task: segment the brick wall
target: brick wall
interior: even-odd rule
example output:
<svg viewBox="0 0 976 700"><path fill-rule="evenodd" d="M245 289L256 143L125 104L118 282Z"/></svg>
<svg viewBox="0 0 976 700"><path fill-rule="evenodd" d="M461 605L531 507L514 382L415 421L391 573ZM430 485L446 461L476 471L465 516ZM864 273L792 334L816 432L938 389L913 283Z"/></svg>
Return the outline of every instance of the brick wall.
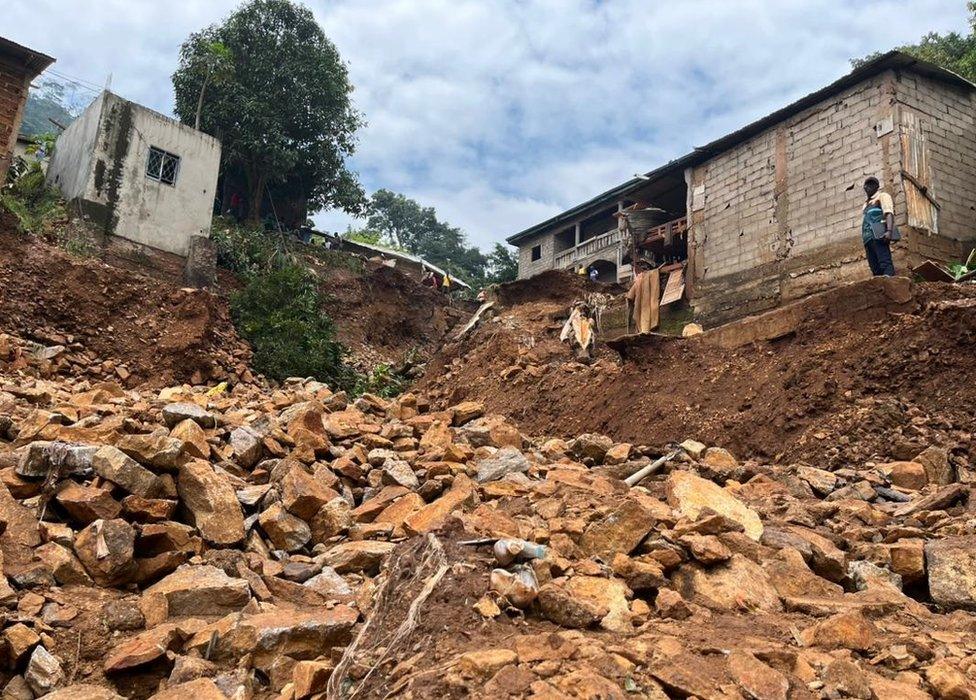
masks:
<svg viewBox="0 0 976 700"><path fill-rule="evenodd" d="M691 183L704 185L704 199L692 216L691 244L695 309L707 323L715 324L868 275L860 238L863 178L875 174L896 200L896 217L903 226L905 219L900 177L900 158L897 130L879 138L873 126L887 116L895 120L895 73L888 71L842 92L794 116L690 171Z"/></svg>
<svg viewBox="0 0 976 700"><path fill-rule="evenodd" d="M897 77L897 98L902 110L910 111L918 120L925 139L932 179L931 191L941 206L939 213L939 236L921 235L913 238L911 249L921 255L940 259L953 258L958 259L971 249L976 235L976 92L905 72Z"/></svg>
<svg viewBox="0 0 976 700"><path fill-rule="evenodd" d="M21 121L31 76L20 66L5 61L0 58L0 184L4 181L11 159L11 155L15 144Z"/></svg>
<svg viewBox="0 0 976 700"><path fill-rule="evenodd" d="M519 279L523 279L553 268L555 251L554 244L555 233L542 233L519 244ZM532 262L531 255L534 246L540 246L541 256L538 260Z"/></svg>

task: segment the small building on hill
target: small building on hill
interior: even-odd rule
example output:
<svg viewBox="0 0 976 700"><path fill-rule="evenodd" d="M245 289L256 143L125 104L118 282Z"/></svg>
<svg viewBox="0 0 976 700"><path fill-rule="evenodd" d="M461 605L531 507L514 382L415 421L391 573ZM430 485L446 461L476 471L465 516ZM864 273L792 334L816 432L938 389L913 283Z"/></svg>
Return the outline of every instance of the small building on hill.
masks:
<svg viewBox="0 0 976 700"><path fill-rule="evenodd" d="M631 243L627 232L618 228L618 211L644 211L638 238L646 255L675 276L674 292L687 298L699 318L711 325L769 308L869 274L859 233L864 178L874 175L895 200L896 221L904 237L893 249L899 269L924 258L945 262L965 259L976 243L976 85L951 72L899 52L890 52L862 65L835 82L739 130L508 238L519 250L520 279L551 269L596 268L602 281L627 281L631 276Z"/></svg>
<svg viewBox="0 0 976 700"><path fill-rule="evenodd" d="M184 256L189 254L193 237L209 237L221 152L220 142L211 136L105 90L59 137L47 173L47 183L58 188L73 207L97 224L103 232L150 248Z"/></svg>
<svg viewBox="0 0 976 700"><path fill-rule="evenodd" d="M14 154L31 81L46 69L55 59L42 53L17 44L0 36L0 186L4 182Z"/></svg>

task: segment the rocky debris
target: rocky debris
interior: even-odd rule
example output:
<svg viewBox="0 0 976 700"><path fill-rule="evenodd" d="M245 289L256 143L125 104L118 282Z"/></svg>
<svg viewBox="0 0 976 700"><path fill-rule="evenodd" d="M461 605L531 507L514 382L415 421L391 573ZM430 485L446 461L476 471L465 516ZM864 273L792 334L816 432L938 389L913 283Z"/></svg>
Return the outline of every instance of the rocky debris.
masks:
<svg viewBox="0 0 976 700"><path fill-rule="evenodd" d="M682 454L632 488L620 480L660 456L664 450L591 433L572 439L526 437L514 424L473 401L435 412L423 396L349 398L311 380L289 380L274 390L241 384L231 389L181 385L153 393L92 384L88 378L37 379L17 373L0 357L0 513L3 684L7 696L146 697L312 698L364 684L359 695L668 697L965 697L974 681L972 524L968 483L957 482L964 449L911 445L893 462L770 464L738 459L722 446L687 440Z"/></svg>

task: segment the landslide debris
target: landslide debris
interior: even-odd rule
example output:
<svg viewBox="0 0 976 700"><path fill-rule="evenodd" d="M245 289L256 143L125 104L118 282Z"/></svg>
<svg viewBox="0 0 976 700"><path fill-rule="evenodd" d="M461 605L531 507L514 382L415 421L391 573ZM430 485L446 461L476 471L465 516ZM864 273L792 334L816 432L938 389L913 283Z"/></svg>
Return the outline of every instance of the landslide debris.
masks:
<svg viewBox="0 0 976 700"><path fill-rule="evenodd" d="M460 341L448 343L431 361L416 389L429 395L437 408L469 400L483 401L489 410L507 415L529 433L570 437L587 432L603 433L625 441L664 446L689 435L728 448L736 454L781 462L806 462L815 467L842 467L854 460L909 460L926 446L936 444L949 450L958 468L968 472L974 454L972 406L976 400L976 383L963 379L976 371L976 285L915 284L915 310L870 322L845 319L809 322L782 338L729 350L710 345L701 338L657 338L627 352L626 358L600 344L593 364L574 362L567 346L559 341L559 332L573 302L590 284L569 273L551 272L500 287L495 316L486 318Z"/></svg>
<svg viewBox="0 0 976 700"><path fill-rule="evenodd" d="M174 698L469 697L925 698L972 697L976 676L976 525L964 465L940 445L927 445L900 463L852 459L837 467L741 460L720 446L691 441L659 472L630 488L621 480L662 454L657 448L588 432L568 440L525 435L512 421L474 400L437 410L422 394L351 399L313 380L291 380L274 390L241 383L228 390L178 384L158 390L93 379L77 362L47 375L35 346L21 337L0 335L0 627L3 689L8 697Z"/></svg>
<svg viewBox="0 0 976 700"><path fill-rule="evenodd" d="M129 387L144 383L157 387L180 382L252 381L249 346L237 337L224 300L206 291L186 289L93 259L73 256L34 237L0 231L0 332L12 333L39 344L32 351L44 355L34 368L44 376L85 374L91 380L108 379Z"/></svg>

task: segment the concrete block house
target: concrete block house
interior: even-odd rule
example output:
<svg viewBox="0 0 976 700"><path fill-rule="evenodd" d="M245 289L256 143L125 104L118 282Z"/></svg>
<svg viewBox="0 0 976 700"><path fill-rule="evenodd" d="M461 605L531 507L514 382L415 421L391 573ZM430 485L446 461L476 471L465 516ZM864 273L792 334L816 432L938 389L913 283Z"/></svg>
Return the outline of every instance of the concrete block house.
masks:
<svg viewBox="0 0 976 700"><path fill-rule="evenodd" d="M951 72L899 52L890 52L862 65L839 80L739 130L508 238L519 250L519 278L526 278L546 270L596 265L602 280L627 281L631 276L629 240L617 227L616 213L629 207L655 207L659 215L648 230L639 232L657 262L683 267L684 293L696 316L710 326L764 310L844 282L869 276L859 233L864 179L873 174L893 197L903 240L893 247L897 269L926 258L943 262L964 259L976 244L976 85Z"/></svg>
<svg viewBox="0 0 976 700"><path fill-rule="evenodd" d="M0 37L0 185L4 182L15 151L21 123L31 81L46 69L56 59Z"/></svg>
<svg viewBox="0 0 976 700"><path fill-rule="evenodd" d="M181 256L189 254L194 237L209 237L220 158L220 141L206 134L105 90L59 137L47 173L47 182L58 188L70 205L95 222L103 232L149 248Z"/></svg>

